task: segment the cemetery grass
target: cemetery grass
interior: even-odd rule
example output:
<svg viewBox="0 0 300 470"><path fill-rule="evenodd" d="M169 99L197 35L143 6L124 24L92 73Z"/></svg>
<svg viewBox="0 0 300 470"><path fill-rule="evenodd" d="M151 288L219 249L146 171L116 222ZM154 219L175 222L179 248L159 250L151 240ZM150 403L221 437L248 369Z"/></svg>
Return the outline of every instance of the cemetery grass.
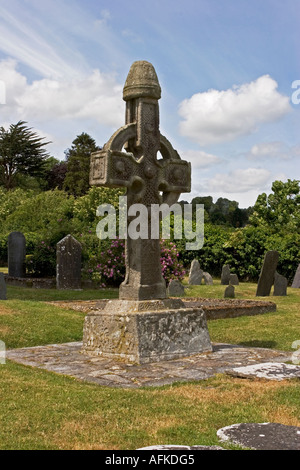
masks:
<svg viewBox="0 0 300 470"><path fill-rule="evenodd" d="M278 422L283 424L300 426L299 381L288 381L276 382L233 378L222 374L204 381L189 383L180 383L159 388L145 388L137 390L113 389L90 384L68 377L6 361L6 365L0 365L0 414L1 418L0 437L0 449L134 449L155 444L208 445L220 445L215 432L221 427L240 422ZM0 339L5 342L7 348L12 348L81 340L84 317L83 313L46 304L43 300L81 300L117 296L117 291L56 292L8 287L8 301L0 301ZM287 297L271 297L266 300L276 301L278 311L258 316L209 321L208 325L212 341L289 350L293 341L300 339L300 290L289 288ZM186 296L223 298L224 288L216 281L214 286L200 286L186 289ZM255 299L255 284L241 284L236 287L236 298Z"/></svg>

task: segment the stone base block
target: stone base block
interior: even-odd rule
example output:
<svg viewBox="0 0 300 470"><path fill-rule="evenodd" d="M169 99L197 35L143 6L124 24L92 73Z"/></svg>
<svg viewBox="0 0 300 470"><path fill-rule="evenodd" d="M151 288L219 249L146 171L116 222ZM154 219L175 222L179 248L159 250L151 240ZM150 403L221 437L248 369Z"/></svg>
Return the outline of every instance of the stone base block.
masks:
<svg viewBox="0 0 300 470"><path fill-rule="evenodd" d="M181 300L169 300L145 301L131 301L113 300L108 302L105 309L93 311L86 316L83 335L83 353L93 356L100 356L140 364L163 361L212 351L212 347L208 331L205 313L202 308L185 308Z"/></svg>

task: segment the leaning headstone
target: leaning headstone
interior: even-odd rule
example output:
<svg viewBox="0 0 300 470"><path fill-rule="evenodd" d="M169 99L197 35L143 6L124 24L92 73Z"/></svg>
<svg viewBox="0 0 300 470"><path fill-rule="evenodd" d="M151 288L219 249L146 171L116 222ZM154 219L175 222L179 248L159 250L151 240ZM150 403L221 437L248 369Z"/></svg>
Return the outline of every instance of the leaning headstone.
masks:
<svg viewBox="0 0 300 470"><path fill-rule="evenodd" d="M212 276L208 273L207 272L203 272L203 277L205 285L213 285L213 280Z"/></svg>
<svg viewBox="0 0 300 470"><path fill-rule="evenodd" d="M274 282L275 274L279 258L279 252L274 250L275 251L270 251L266 253L260 275L257 287L256 296L269 296L272 286Z"/></svg>
<svg viewBox="0 0 300 470"><path fill-rule="evenodd" d="M228 285L225 290L224 294L224 298L235 298L235 289L233 285Z"/></svg>
<svg viewBox="0 0 300 470"><path fill-rule="evenodd" d="M203 276L203 270L201 270L200 265L198 260L194 259L191 264L191 269L190 267L188 283L190 285L201 285L202 280Z"/></svg>
<svg viewBox="0 0 300 470"><path fill-rule="evenodd" d="M228 264L223 266L221 276L221 285L229 285L230 279L230 267Z"/></svg>
<svg viewBox="0 0 300 470"><path fill-rule="evenodd" d="M300 288L300 264L299 264L293 280L292 286L290 287L295 288Z"/></svg>
<svg viewBox="0 0 300 470"><path fill-rule="evenodd" d="M184 287L179 280L171 280L169 284L167 292L169 297L182 297L184 294Z"/></svg>
<svg viewBox="0 0 300 470"><path fill-rule="evenodd" d="M229 284L234 285L239 285L239 280L237 274L230 274L229 280Z"/></svg>
<svg viewBox="0 0 300 470"><path fill-rule="evenodd" d="M12 277L23 278L26 274L25 262L26 254L26 240L24 235L20 232L11 232L8 238L8 275Z"/></svg>
<svg viewBox="0 0 300 470"><path fill-rule="evenodd" d="M274 290L273 295L276 296L286 296L287 294L287 288L288 282L287 278L282 275L280 275L276 270L274 278Z"/></svg>
<svg viewBox="0 0 300 470"><path fill-rule="evenodd" d="M56 279L57 289L81 289L81 260L82 246L75 238L70 235L68 235L60 241L57 245L57 262Z"/></svg>
<svg viewBox="0 0 300 470"><path fill-rule="evenodd" d="M0 272L0 300L7 300L7 292L5 280L4 275L4 273Z"/></svg>

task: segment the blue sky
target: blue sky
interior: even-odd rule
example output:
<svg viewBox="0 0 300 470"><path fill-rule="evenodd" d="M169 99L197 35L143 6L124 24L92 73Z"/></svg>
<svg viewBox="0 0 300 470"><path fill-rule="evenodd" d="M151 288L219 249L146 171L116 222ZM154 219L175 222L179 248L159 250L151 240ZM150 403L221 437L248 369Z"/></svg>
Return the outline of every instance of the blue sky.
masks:
<svg viewBox="0 0 300 470"><path fill-rule="evenodd" d="M22 119L53 143L48 148L57 159L64 159L64 152L80 132L89 133L102 146L117 128L124 124L124 103L122 99L122 89L131 64L136 60L149 60L156 69L162 89L160 104L161 131L179 152L182 158L192 162L192 194L182 194L182 199L189 200L198 194L237 200L242 208L253 204L261 192L271 193L271 185L274 180L299 179L300 139L299 127L300 105L300 43L299 38L300 0L170 0L9 0L0 0L0 124L5 127Z"/></svg>

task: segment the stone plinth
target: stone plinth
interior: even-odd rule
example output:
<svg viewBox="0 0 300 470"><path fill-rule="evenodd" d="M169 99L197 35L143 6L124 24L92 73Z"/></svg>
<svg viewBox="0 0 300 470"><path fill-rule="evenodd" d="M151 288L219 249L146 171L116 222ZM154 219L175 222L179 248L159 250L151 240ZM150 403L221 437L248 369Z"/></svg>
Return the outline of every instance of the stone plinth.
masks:
<svg viewBox="0 0 300 470"><path fill-rule="evenodd" d="M163 300L149 300L145 301L115 300L109 301L104 309L91 312L85 318L83 337L83 353L93 356L100 356L120 360L131 363L143 364L174 359L204 352L211 352L212 348L207 327L205 312L198 308L186 308L180 299L167 299Z"/></svg>

